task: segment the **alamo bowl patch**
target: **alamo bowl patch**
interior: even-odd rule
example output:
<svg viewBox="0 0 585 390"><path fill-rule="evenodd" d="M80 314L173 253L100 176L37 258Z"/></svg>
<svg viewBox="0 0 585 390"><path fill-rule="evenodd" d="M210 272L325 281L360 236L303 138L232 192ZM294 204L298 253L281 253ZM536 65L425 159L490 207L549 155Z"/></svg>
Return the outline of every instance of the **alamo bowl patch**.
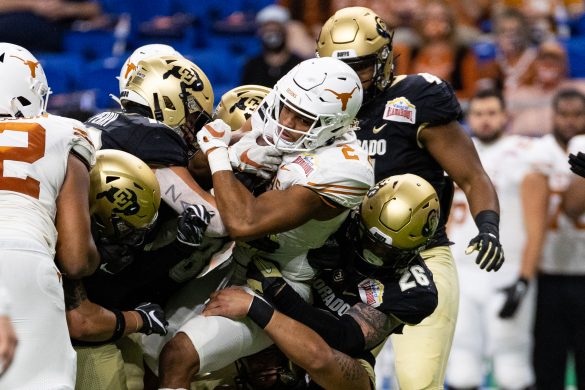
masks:
<svg viewBox="0 0 585 390"><path fill-rule="evenodd" d="M312 155L299 155L291 162L300 166L303 170L306 176L307 176L314 171L315 159L316 158Z"/></svg>
<svg viewBox="0 0 585 390"><path fill-rule="evenodd" d="M416 121L416 108L409 100L404 97L399 97L394 99L387 102L383 115L383 119L397 122L401 122L414 124Z"/></svg>
<svg viewBox="0 0 585 390"><path fill-rule="evenodd" d="M361 300L368 305L373 307L377 307L382 304L383 300L384 285L379 281L375 279L368 279L370 278L364 280L358 284L358 289Z"/></svg>

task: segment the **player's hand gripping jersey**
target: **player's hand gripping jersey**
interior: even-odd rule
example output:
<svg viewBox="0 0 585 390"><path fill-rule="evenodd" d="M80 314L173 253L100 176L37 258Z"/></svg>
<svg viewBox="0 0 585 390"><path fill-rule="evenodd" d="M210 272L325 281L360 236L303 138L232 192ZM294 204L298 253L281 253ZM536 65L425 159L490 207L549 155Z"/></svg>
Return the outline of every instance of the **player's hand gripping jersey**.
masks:
<svg viewBox="0 0 585 390"><path fill-rule="evenodd" d="M0 235L2 239L10 242L15 249L25 241L40 243L47 252L54 255L57 236L54 222L56 211L56 200L65 177L68 157L70 152L76 155L89 167L94 163L95 151L82 123L72 119L49 115L44 115L39 117L24 119L0 119L0 155L2 159L2 177L0 177Z"/></svg>

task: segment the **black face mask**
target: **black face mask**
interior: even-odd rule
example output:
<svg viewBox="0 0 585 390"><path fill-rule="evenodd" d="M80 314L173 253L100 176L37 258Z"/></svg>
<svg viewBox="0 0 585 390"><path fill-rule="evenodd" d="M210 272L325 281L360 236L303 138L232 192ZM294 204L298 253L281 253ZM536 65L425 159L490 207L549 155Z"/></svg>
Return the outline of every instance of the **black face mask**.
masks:
<svg viewBox="0 0 585 390"><path fill-rule="evenodd" d="M286 43L285 40L285 36L282 32L276 31L269 31L264 33L260 36L262 43L263 47L266 51L275 52L280 52L284 48Z"/></svg>

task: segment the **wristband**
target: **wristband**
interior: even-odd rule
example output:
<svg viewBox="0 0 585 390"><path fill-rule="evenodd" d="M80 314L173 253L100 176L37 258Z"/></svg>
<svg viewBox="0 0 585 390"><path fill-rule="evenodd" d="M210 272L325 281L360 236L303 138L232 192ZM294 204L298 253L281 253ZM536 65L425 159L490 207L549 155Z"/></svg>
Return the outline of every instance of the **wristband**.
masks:
<svg viewBox="0 0 585 390"><path fill-rule="evenodd" d="M271 319L274 313L274 308L268 303L262 299L256 296L254 296L253 300L248 310L247 316L253 321L261 328L263 329L267 326Z"/></svg>
<svg viewBox="0 0 585 390"><path fill-rule="evenodd" d="M500 218L498 213L492 210L483 210L479 212L475 218L475 222L480 232L485 232L494 234L497 237L499 237L499 220Z"/></svg>
<svg viewBox="0 0 585 390"><path fill-rule="evenodd" d="M211 173L212 174L219 171L232 171L232 166L228 154L227 148L223 147L217 147L210 152L207 157Z"/></svg>
<svg viewBox="0 0 585 390"><path fill-rule="evenodd" d="M106 343L111 343L116 341L120 339L124 334L124 333L126 326L126 322L123 314L120 310L114 309L108 309L111 311L115 314L116 318L116 323L114 332L111 338L106 341Z"/></svg>

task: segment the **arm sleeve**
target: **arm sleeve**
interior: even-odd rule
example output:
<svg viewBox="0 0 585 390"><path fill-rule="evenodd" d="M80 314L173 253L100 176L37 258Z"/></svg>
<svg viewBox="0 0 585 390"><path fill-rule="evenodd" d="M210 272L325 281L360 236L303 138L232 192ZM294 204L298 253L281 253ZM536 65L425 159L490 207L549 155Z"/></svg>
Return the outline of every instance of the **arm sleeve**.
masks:
<svg viewBox="0 0 585 390"><path fill-rule="evenodd" d="M312 306L306 302L287 284L273 297L267 297L274 305L276 309L309 327L316 332L333 348L339 351L350 355L354 355L362 352L365 346L365 342L363 334L360 327L354 319L348 315L344 315L338 319L331 314L325 311Z"/></svg>

